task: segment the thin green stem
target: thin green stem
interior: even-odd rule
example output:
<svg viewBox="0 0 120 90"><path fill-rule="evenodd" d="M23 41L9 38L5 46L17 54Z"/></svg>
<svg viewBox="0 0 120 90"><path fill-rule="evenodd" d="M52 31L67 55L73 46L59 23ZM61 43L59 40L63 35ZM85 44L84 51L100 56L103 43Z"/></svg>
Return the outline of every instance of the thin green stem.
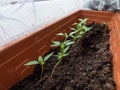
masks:
<svg viewBox="0 0 120 90"><path fill-rule="evenodd" d="M41 64L41 68L42 72L41 70L40 81L42 80L42 79L44 68L43 64L42 66Z"/></svg>
<svg viewBox="0 0 120 90"><path fill-rule="evenodd" d="M59 59L59 60L55 65L52 71L51 76L52 78L54 73L54 72L56 68L60 63L62 59L63 58Z"/></svg>
<svg viewBox="0 0 120 90"><path fill-rule="evenodd" d="M75 47L81 39L81 38L77 40L76 41L74 45Z"/></svg>
<svg viewBox="0 0 120 90"><path fill-rule="evenodd" d="M78 42L79 42L86 32L82 35L80 35L82 36L78 38L75 43L74 45L75 47Z"/></svg>

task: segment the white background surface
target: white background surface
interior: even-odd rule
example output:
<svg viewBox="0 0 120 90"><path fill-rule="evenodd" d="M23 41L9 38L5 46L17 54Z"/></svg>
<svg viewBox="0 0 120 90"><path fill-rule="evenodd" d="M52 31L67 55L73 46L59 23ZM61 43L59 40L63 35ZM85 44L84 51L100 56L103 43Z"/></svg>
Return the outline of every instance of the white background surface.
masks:
<svg viewBox="0 0 120 90"><path fill-rule="evenodd" d="M38 28L43 26L51 22L52 21L59 19L59 18L76 11L76 10L85 9L85 5L89 0L84 1L82 0L57 0L43 1L35 2L28 0L31 2L23 2L19 0L19 3L13 4L11 5L7 3L0 2L0 46L4 45L11 42L12 41L25 35L37 29Z"/></svg>

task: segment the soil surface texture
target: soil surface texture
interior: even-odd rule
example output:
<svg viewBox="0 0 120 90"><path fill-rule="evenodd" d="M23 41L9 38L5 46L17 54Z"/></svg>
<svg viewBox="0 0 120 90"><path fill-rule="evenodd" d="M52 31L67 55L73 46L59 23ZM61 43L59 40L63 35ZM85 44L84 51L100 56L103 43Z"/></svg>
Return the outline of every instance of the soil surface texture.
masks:
<svg viewBox="0 0 120 90"><path fill-rule="evenodd" d="M69 55L65 57L56 69L52 78L50 77L52 70L54 66L57 62L57 58L54 57L54 56L49 59L46 63L44 67L44 73L42 81L39 82L40 76L41 68L39 65L37 66L36 67L33 74L28 77L24 80L20 82L13 86L10 90L116 90L116 85L113 78L112 54L111 53L109 50L110 44L109 46L109 41L110 36L109 34L110 30L105 24L93 23L92 23L87 26L92 26L92 29L84 35L85 36L81 39L79 41L76 45L72 45L70 49L69 50ZM54 50L54 51L56 54L59 49L58 48Z"/></svg>

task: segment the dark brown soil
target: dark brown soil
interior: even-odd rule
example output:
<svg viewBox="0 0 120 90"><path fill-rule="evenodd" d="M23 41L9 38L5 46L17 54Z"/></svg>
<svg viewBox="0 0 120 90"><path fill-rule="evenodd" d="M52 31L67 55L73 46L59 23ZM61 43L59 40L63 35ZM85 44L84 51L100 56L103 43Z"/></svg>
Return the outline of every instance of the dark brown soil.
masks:
<svg viewBox="0 0 120 90"><path fill-rule="evenodd" d="M116 85L113 78L112 61L112 55L110 51L109 50L109 32L110 30L103 24L93 23L88 26L91 26L92 24L93 27L90 32L86 33L86 34L77 44L72 46L69 51L69 55L63 59L59 66L56 69L53 78L50 77L51 72L53 68L53 67L57 61L58 60L54 57L50 57L52 58L46 62L43 79L41 82L37 82L39 81L41 69L38 65L35 69L34 73L24 80L20 82L13 86L10 90L115 90ZM54 51L57 52L57 50Z"/></svg>

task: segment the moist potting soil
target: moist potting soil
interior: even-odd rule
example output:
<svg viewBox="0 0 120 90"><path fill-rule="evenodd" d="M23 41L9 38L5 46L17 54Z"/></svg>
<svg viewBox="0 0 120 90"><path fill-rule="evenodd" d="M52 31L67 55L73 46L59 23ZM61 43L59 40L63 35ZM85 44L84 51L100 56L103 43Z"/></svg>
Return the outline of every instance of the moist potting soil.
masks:
<svg viewBox="0 0 120 90"><path fill-rule="evenodd" d="M44 73L42 81L39 82L41 70L41 68L38 64L36 67L33 74L28 77L24 80L20 82L13 86L10 90L114 90L116 89L116 85L113 78L113 72L112 59L112 55L110 51L109 50L110 45L109 42L110 34L109 36L110 29L104 24L92 23L87 26L92 26L92 29L84 35L84 37L80 39L78 43L76 45L72 45L69 51L69 55L65 57L56 69L52 78L50 77L52 70L54 66L57 62L57 58L54 57L54 56L50 58L47 62L44 67ZM58 48L54 50L54 51L56 54L59 49Z"/></svg>

